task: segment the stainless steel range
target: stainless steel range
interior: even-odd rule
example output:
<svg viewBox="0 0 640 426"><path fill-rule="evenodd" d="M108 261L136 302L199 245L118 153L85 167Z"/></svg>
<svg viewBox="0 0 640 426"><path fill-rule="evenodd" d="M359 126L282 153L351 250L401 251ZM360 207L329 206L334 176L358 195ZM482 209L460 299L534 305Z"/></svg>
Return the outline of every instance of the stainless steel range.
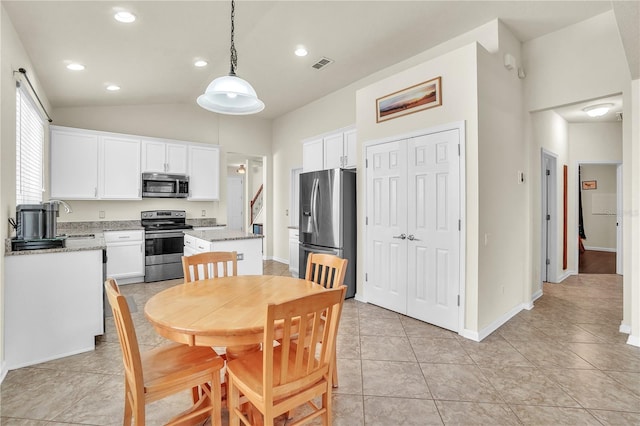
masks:
<svg viewBox="0 0 640 426"><path fill-rule="evenodd" d="M155 210L141 212L141 223L145 231L145 282L174 279L183 277L181 258L183 254L184 244L184 230L191 229L191 225L186 224L186 212L182 210Z"/></svg>

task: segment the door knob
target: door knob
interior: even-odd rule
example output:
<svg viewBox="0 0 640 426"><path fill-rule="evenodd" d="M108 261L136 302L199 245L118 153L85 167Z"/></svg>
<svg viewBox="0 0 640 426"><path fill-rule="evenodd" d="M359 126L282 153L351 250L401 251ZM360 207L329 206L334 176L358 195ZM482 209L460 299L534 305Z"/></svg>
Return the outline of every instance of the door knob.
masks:
<svg viewBox="0 0 640 426"><path fill-rule="evenodd" d="M402 233L404 234L401 234L397 236L393 236L392 238L401 239L403 240L407 238L406 235L407 234Z"/></svg>

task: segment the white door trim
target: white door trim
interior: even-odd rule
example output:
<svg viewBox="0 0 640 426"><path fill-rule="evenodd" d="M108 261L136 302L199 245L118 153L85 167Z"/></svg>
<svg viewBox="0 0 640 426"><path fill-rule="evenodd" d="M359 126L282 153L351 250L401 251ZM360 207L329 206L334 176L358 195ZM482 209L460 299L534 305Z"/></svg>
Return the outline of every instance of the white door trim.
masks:
<svg viewBox="0 0 640 426"><path fill-rule="evenodd" d="M465 319L466 307L466 200L466 142L465 121L457 121L428 128L374 140L364 142L362 148L362 158L367 158L367 148L377 145L395 141L401 139L406 139L418 136L452 130L458 130L460 137L459 143L460 147L459 182L459 214L460 220L459 245L459 286L460 301L459 312L459 327L458 334L462 334L466 327ZM365 244L365 265L368 265L368 260L371 255L369 247ZM367 284L365 280L363 288L363 295L362 300L366 302L367 298ZM369 227L365 225L365 232L364 241L368 240ZM365 190L365 215L366 217L367 195ZM365 175L368 169L365 166Z"/></svg>
<svg viewBox="0 0 640 426"><path fill-rule="evenodd" d="M541 202L540 221L541 225L540 234L541 239L540 266L540 272L539 291L542 291L544 281L555 283L558 282L557 269L558 237L558 219L561 214L557 204L558 179L559 171L557 161L558 155L542 147L541 152ZM549 161L550 176L549 193L547 193L546 170L545 160ZM549 212L551 219L547 225L546 216L547 212ZM547 257L550 263L546 264Z"/></svg>

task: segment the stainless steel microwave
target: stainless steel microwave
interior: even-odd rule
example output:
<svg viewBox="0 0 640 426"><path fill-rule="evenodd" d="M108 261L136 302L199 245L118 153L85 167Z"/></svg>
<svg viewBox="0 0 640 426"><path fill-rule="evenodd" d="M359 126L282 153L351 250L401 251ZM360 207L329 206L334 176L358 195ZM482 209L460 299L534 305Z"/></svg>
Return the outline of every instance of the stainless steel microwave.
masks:
<svg viewBox="0 0 640 426"><path fill-rule="evenodd" d="M142 198L186 198L189 194L189 177L185 175L154 173L142 173Z"/></svg>

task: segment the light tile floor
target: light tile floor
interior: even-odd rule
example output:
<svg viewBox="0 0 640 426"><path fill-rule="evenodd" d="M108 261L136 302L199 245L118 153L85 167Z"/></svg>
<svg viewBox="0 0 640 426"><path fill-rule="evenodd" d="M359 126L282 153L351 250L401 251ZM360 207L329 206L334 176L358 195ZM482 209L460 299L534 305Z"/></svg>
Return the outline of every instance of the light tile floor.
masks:
<svg viewBox="0 0 640 426"><path fill-rule="evenodd" d="M625 345L627 336L618 332L622 314L622 279L615 275L578 275L560 284L545 284L544 294L530 311L523 311L481 343L472 342L453 333L383 309L350 299L345 303L338 344L339 387L334 394L334 425L355 425L510 424L545 425L575 424L640 425L640 348ZM120 351L112 321L107 321L107 334L100 341L95 351L9 372L1 387L0 424L5 425L116 425L122 423L123 381ZM142 312L145 301L153 294L181 281L122 286L123 291L136 305L138 311L133 314L139 341L143 350L163 343L146 321ZM160 424L189 403L186 393L149 405L147 409L149 426ZM265 274L288 275L287 265L266 261ZM227 412L222 411L223 424L227 424ZM287 425L284 417L278 424Z"/></svg>

